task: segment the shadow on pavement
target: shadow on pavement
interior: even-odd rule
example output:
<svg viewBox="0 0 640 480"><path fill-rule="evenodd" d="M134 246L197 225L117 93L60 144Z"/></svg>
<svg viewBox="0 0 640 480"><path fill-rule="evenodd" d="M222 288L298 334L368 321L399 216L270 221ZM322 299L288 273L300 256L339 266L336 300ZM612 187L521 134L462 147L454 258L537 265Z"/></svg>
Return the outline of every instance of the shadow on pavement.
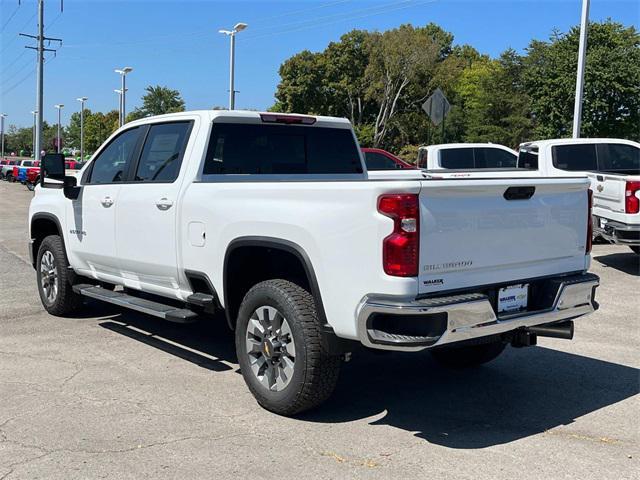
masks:
<svg viewBox="0 0 640 480"><path fill-rule="evenodd" d="M229 329L224 318L203 318L200 322L189 324L174 324L154 317L125 310L107 304L106 310L110 312L119 311L120 314L99 323L101 327L158 349L199 366L216 372L232 370L233 368L222 361L236 363L235 348L233 334ZM91 310L93 316L101 316L102 305L95 305Z"/></svg>
<svg viewBox="0 0 640 480"><path fill-rule="evenodd" d="M452 448L472 449L507 443L571 423L577 418L626 399L640 392L640 369L541 347L518 349L508 347L504 354L492 363L475 369L458 371L444 369L434 362L428 353L379 353L363 350L357 352L351 362L344 364L338 387L330 400L316 410L299 416L298 420L322 423L344 423L376 416L371 425L387 425L411 432L428 442ZM237 363L233 337L224 318L206 319L198 323L186 325L173 324L130 311L122 312L119 316L100 322L102 327L216 372L232 370L228 363ZM98 317L103 307L95 305L92 313ZM615 438L615 431L608 435ZM113 307L105 309L113 313Z"/></svg>
<svg viewBox="0 0 640 480"><path fill-rule="evenodd" d="M563 425L571 423L577 418L635 395L640 391L640 370L626 366L540 347L517 349L509 347L499 359L485 366L465 371L446 370L435 363L427 353L377 355L365 352L344 367L336 393L328 402L317 410L300 416L301 420L325 423L348 422L373 416L380 416L371 425L387 425L409 431L431 443L457 449L472 449L507 443Z"/></svg>
<svg viewBox="0 0 640 480"><path fill-rule="evenodd" d="M593 259L605 266L613 268L630 275L640 276L640 256L628 249L628 252L597 256Z"/></svg>

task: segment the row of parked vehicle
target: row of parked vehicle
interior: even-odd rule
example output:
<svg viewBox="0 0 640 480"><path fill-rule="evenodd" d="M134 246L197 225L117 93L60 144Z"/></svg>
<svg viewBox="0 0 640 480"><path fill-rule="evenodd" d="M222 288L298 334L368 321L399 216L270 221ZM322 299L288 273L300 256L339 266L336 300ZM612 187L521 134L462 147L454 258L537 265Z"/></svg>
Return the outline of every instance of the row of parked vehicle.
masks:
<svg viewBox="0 0 640 480"><path fill-rule="evenodd" d="M4 180L10 182L18 182L27 186L28 189L33 191L40 180L40 161L29 159L12 159L4 158L0 160L0 180ZM65 160L65 168L69 176L76 176L83 167L84 163L73 160Z"/></svg>
<svg viewBox="0 0 640 480"><path fill-rule="evenodd" d="M574 321L600 308L595 297L600 278L589 272L594 224L614 241L636 247L639 229L638 144L615 140L548 141L523 144L517 153L497 145L438 145L421 148L416 168L379 150L367 149L361 154L350 122L341 118L262 112L205 110L150 117L127 123L105 141L77 177L67 175L64 155L45 155L42 180L31 202L29 212L29 248L42 304L50 314L64 316L83 308L83 298L87 297L179 323L224 317L235 334L235 351L247 386L262 406L281 415L293 415L321 404L335 389L341 364L362 348L410 352L429 350L437 362L454 369L479 365L497 358L507 346L535 346L538 337L573 338Z"/></svg>
<svg viewBox="0 0 640 480"><path fill-rule="evenodd" d="M517 177L540 176L548 177L585 176L590 179L593 196L593 221L594 235L612 243L629 246L636 254L640 253L640 144L627 139L555 139L522 143L516 151L502 145L487 143L445 144L420 147L415 167L387 152L377 149L364 149L368 170L411 169L419 168L429 172L430 177L457 178L479 178L483 176L503 175Z"/></svg>

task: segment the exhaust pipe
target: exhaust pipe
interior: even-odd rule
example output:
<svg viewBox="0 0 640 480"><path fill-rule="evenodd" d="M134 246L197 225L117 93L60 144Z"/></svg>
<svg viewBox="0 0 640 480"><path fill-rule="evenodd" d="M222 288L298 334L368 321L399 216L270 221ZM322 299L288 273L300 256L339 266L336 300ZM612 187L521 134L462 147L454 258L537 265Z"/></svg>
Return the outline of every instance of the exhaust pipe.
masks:
<svg viewBox="0 0 640 480"><path fill-rule="evenodd" d="M566 322L527 327L526 331L540 337L547 337L565 339L572 340L574 333L574 325L573 321L564 321Z"/></svg>

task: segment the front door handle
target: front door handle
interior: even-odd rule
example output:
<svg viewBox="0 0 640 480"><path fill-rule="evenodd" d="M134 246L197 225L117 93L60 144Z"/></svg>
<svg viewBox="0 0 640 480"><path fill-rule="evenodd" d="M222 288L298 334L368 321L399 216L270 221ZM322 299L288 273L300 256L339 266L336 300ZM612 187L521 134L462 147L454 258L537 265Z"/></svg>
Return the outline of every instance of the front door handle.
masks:
<svg viewBox="0 0 640 480"><path fill-rule="evenodd" d="M164 211L168 210L173 205L173 201L170 200L165 197L163 197L156 202L156 206L159 210Z"/></svg>
<svg viewBox="0 0 640 480"><path fill-rule="evenodd" d="M111 197L107 196L101 200L102 207L108 208L112 206L114 202L114 201Z"/></svg>

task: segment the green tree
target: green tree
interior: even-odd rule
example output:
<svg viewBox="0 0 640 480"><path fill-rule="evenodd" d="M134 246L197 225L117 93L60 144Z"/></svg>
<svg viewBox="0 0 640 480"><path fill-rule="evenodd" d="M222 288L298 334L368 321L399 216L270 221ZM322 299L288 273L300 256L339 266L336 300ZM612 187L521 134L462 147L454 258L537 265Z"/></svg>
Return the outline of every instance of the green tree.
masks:
<svg viewBox="0 0 640 480"><path fill-rule="evenodd" d="M158 85L156 86L149 86L145 89L147 93L142 98L143 106L135 109L127 117L126 122L149 116L185 111L185 103L178 91L162 86Z"/></svg>
<svg viewBox="0 0 640 480"><path fill-rule="evenodd" d="M601 23L593 22L589 25L585 76L582 132L582 136L609 136L640 139L640 35L634 26L626 27L610 20ZM535 115L535 138L570 136L572 126L579 37L579 27L573 27L566 35L555 32L547 42L533 40L529 45L524 63L526 69L525 86L532 103L532 110Z"/></svg>

